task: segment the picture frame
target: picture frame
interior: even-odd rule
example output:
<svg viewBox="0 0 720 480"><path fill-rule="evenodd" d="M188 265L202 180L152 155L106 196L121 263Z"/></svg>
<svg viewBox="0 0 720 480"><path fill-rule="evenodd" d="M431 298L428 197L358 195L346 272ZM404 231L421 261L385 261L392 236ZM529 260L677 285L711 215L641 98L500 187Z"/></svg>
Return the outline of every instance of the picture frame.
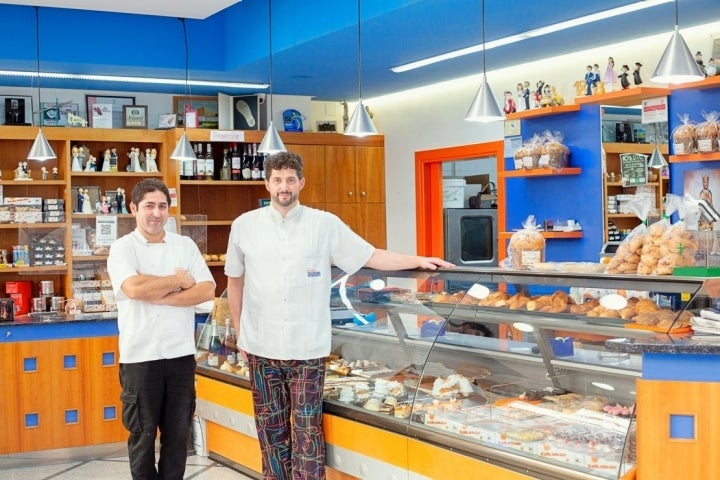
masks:
<svg viewBox="0 0 720 480"><path fill-rule="evenodd" d="M336 133L337 131L336 122L332 120L323 120L321 121L316 121L316 126L317 132L326 133Z"/></svg>
<svg viewBox="0 0 720 480"><path fill-rule="evenodd" d="M159 116L158 129L168 129L175 128L177 123L177 114L172 113L168 114L162 114Z"/></svg>
<svg viewBox="0 0 720 480"><path fill-rule="evenodd" d="M88 126L92 128L94 125L92 112L94 104L106 104L111 105L112 113L112 128L122 128L123 124L123 106L130 105L135 105L136 97L128 96L115 96L93 95L85 95L86 102Z"/></svg>
<svg viewBox="0 0 720 480"><path fill-rule="evenodd" d="M65 102L60 103L54 102L41 102L39 115L40 113L42 120L40 125L45 126L68 126L68 113L72 113L74 115L79 115L79 106L77 103Z"/></svg>
<svg viewBox="0 0 720 480"><path fill-rule="evenodd" d="M34 120L33 97L22 95L0 95L0 122L5 125L34 125ZM16 108L12 109L13 104Z"/></svg>
<svg viewBox="0 0 720 480"><path fill-rule="evenodd" d="M173 96L173 110L177 116L177 126L180 127L184 126L184 112L187 110L195 110L197 113L197 128L213 129L217 129L219 125L218 96Z"/></svg>
<svg viewBox="0 0 720 480"><path fill-rule="evenodd" d="M122 105L122 114L123 128L147 129L148 113L148 105Z"/></svg>

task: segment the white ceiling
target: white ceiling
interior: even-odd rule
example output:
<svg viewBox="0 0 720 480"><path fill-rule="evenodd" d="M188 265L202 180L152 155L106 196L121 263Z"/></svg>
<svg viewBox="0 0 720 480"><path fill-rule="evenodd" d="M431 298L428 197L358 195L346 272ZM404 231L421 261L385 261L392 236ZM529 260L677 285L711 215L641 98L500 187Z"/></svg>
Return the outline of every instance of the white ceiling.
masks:
<svg viewBox="0 0 720 480"><path fill-rule="evenodd" d="M35 6L87 10L175 17L180 18L204 19L242 0L2 0L4 4L26 5Z"/></svg>

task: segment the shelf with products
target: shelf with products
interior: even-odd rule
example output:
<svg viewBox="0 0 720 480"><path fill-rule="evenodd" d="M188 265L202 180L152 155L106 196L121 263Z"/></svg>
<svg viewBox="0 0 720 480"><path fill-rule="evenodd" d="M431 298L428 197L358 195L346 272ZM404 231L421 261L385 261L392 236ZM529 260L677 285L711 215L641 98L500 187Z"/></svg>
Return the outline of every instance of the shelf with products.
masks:
<svg viewBox="0 0 720 480"><path fill-rule="evenodd" d="M684 155L670 155L668 159L669 163L699 162L705 162L720 161L720 152L715 152L711 153L700 153Z"/></svg>
<svg viewBox="0 0 720 480"><path fill-rule="evenodd" d="M579 105L568 104L570 105L553 106L533 109L506 114L506 120L511 120L537 117L541 117L579 111L580 107Z"/></svg>
<svg viewBox="0 0 720 480"><path fill-rule="evenodd" d="M577 97L575 99L575 104L590 104L601 105L624 106L633 106L640 105L644 99L667 96L671 93L669 88L659 87L640 86L596 95Z"/></svg>
<svg viewBox="0 0 720 480"><path fill-rule="evenodd" d="M634 475L639 453L635 446L636 381L642 376L643 359L640 354L616 352L607 345L618 339L628 343L667 337L648 329L625 328L634 320L620 320L620 313L631 315L627 305L608 308L617 315L596 317L586 313L608 295L624 295L635 315L647 305L655 317L687 322L689 314L709 299L701 293L702 278L653 277L468 268L442 270L438 272L383 272L363 268L331 293L330 308L346 321L335 320L324 393L325 431L329 444L334 446L351 431L372 426L401 439L400 450L406 451L405 442L427 442L439 448L434 459L444 465L446 477L462 476L451 470L456 462L441 462L448 452L461 456L466 469L469 461L477 474L490 465L522 470L525 475L541 478L587 479L619 479ZM216 366L209 366L207 346L200 335L197 376L236 387L233 395L243 395L249 389L247 371L242 361L229 361L221 354ZM212 416L218 396L208 396L203 388L198 395L202 408L198 411L208 424L209 437L251 417L253 413L233 409L229 417ZM383 479L389 466L377 452L356 447L350 449L381 470L367 476ZM347 451L328 459L328 466L347 472ZM522 300L545 303L560 299L561 307L540 312ZM423 458L410 456L402 467L421 474ZM667 299L681 296L693 299L691 304L673 303ZM375 319L368 325L355 324L354 315ZM567 461L572 456L593 457L593 461ZM371 280L385 285L377 290L369 287ZM668 324L663 331L673 331L674 327ZM637 407L652 409L653 403Z"/></svg>
<svg viewBox="0 0 720 480"><path fill-rule="evenodd" d="M572 231L568 232L562 231L538 231L545 239L578 239L583 237L583 231ZM509 239L516 232L499 232L499 239Z"/></svg>
<svg viewBox="0 0 720 480"><path fill-rule="evenodd" d="M561 169L541 168L522 170L512 170L500 172L498 175L505 178L524 177L562 176L567 175L580 175L582 172L581 168L567 167Z"/></svg>

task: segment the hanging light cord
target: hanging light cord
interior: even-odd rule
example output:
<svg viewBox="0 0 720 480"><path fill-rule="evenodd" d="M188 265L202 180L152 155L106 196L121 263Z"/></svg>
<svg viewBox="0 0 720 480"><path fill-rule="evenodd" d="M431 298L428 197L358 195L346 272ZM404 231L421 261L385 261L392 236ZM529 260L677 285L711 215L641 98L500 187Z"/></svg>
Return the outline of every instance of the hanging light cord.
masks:
<svg viewBox="0 0 720 480"><path fill-rule="evenodd" d="M187 31L186 22L186 18L180 18L182 25L183 29L185 52L185 89L184 93L185 97L184 106L185 111L188 103L189 77L189 48ZM182 112L183 118L183 124L186 131L187 128L185 112ZM192 110L192 100L190 100L190 110Z"/></svg>
<svg viewBox="0 0 720 480"><path fill-rule="evenodd" d="M357 0L357 20L358 26L357 30L358 46L358 84L359 98L362 99L362 64L361 31L361 13L360 0Z"/></svg>
<svg viewBox="0 0 720 480"><path fill-rule="evenodd" d="M483 64L483 73L485 79L486 77L486 64L485 41L485 4L484 0L482 2L482 42Z"/></svg>
<svg viewBox="0 0 720 480"><path fill-rule="evenodd" d="M40 127L44 126L43 125L43 113L41 101L40 68L40 40L39 17L39 7L35 5L36 35L36 44L37 66L37 79L38 97L39 119Z"/></svg>
<svg viewBox="0 0 720 480"><path fill-rule="evenodd" d="M678 1L676 0L675 0L674 4L675 8L675 27L677 31L679 24Z"/></svg>
<svg viewBox="0 0 720 480"><path fill-rule="evenodd" d="M270 113L270 122L274 121L273 120L273 58L272 35L272 0L268 0L269 22L269 78L270 82L269 89L270 97L269 101Z"/></svg>

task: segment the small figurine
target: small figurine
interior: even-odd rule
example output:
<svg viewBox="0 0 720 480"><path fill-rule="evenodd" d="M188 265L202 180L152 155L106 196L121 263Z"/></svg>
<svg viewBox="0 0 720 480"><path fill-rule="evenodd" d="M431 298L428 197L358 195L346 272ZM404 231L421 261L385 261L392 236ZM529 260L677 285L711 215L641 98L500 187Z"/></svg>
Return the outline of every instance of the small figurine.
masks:
<svg viewBox="0 0 720 480"><path fill-rule="evenodd" d="M540 108L541 104L540 103L540 99L541 101L543 91L544 81L540 80L536 82L536 88L534 93L533 102L533 108Z"/></svg>
<svg viewBox="0 0 720 480"><path fill-rule="evenodd" d="M89 189L88 188L84 188L82 193L83 197L83 204L82 213L93 213L92 211L92 207L90 203Z"/></svg>
<svg viewBox="0 0 720 480"><path fill-rule="evenodd" d="M106 196L102 196L101 199L101 209L102 213L106 214L110 213L110 204L108 201Z"/></svg>
<svg viewBox="0 0 720 480"><path fill-rule="evenodd" d="M22 164L22 168L25 175L25 177L27 177L29 176L29 172L28 165L27 161L23 161Z"/></svg>
<svg viewBox="0 0 720 480"><path fill-rule="evenodd" d="M592 71L592 66L587 64L586 68L586 72L584 78L586 86L586 88L585 95L588 96L592 95L592 88L594 81L595 77Z"/></svg>
<svg viewBox="0 0 720 480"><path fill-rule="evenodd" d="M697 51L695 55L695 60L699 67L701 71L705 73L705 66L703 60L701 51ZM707 74L704 75L707 76Z"/></svg>
<svg viewBox="0 0 720 480"><path fill-rule="evenodd" d="M504 94L504 101L503 112L507 114L516 112L516 106L514 101L512 97L512 92L510 91L505 91Z"/></svg>
<svg viewBox="0 0 720 480"><path fill-rule="evenodd" d="M712 58L711 57L708 61L708 65L706 66L705 71L706 76L711 77L717 75L718 71L718 65L716 60Z"/></svg>
<svg viewBox="0 0 720 480"><path fill-rule="evenodd" d="M59 171L57 166L56 166L52 168L53 179L56 180L58 179L59 175Z"/></svg>
<svg viewBox="0 0 720 480"><path fill-rule="evenodd" d="M119 213L123 214L127 214L128 213L125 202L125 189L121 188L118 188L117 191L116 199L118 203L118 209Z"/></svg>
<svg viewBox="0 0 720 480"><path fill-rule="evenodd" d="M634 86L635 84L637 86L643 84L640 73L640 69L643 65L639 62L636 62L633 71L633 76Z"/></svg>
<svg viewBox="0 0 720 480"><path fill-rule="evenodd" d="M593 87L597 88L601 79L600 75L599 66L598 64L593 64L593 71L592 69L593 77Z"/></svg>
<svg viewBox="0 0 720 480"><path fill-rule="evenodd" d="M110 149L106 149L104 152L102 165L101 170L104 172L110 172L111 154L111 153Z"/></svg>
<svg viewBox="0 0 720 480"><path fill-rule="evenodd" d="M135 172L142 172L143 170L140 161L140 149L137 147L132 147L128 155L130 159L130 163L128 166L128 171Z"/></svg>
<svg viewBox="0 0 720 480"><path fill-rule="evenodd" d="M41 176L42 180L47 180L48 178L48 172L46 167L44 166L42 167L41 168Z"/></svg>
<svg viewBox="0 0 720 480"><path fill-rule="evenodd" d="M111 147L110 167L110 171L115 172L117 171L118 163L118 155L117 150L114 146L112 149Z"/></svg>
<svg viewBox="0 0 720 480"><path fill-rule="evenodd" d="M86 154L86 150L84 146L79 146L78 149L78 159L80 167L80 171L82 171L85 165L87 156Z"/></svg>
<svg viewBox="0 0 720 480"><path fill-rule="evenodd" d="M561 95L556 92L556 87L552 86L546 84L543 88L543 96L540 102L542 107L564 105L564 100Z"/></svg>
<svg viewBox="0 0 720 480"><path fill-rule="evenodd" d="M98 214L102 213L102 204L101 199L98 199L95 204L95 213Z"/></svg>
<svg viewBox="0 0 720 480"><path fill-rule="evenodd" d="M87 163L86 163L84 171L89 172L97 171L96 170L96 158L95 156L91 154L88 159Z"/></svg>
<svg viewBox="0 0 720 480"><path fill-rule="evenodd" d="M78 146L73 146L72 149L72 159L71 170L74 171L82 171L82 164L80 161L79 154L79 150Z"/></svg>
<svg viewBox="0 0 720 480"><path fill-rule="evenodd" d="M24 178L25 174L21 160L20 162L19 160L17 169L15 171L15 179L20 179Z"/></svg>
<svg viewBox="0 0 720 480"><path fill-rule="evenodd" d="M154 147L153 149L148 149L146 155L146 162L145 164L147 172L159 172L156 160L157 155L157 151Z"/></svg>
<svg viewBox="0 0 720 480"><path fill-rule="evenodd" d="M604 76L604 86L606 92L613 92L613 87L617 77L614 67L614 61L613 57L608 57L608 62Z"/></svg>
<svg viewBox="0 0 720 480"><path fill-rule="evenodd" d="M628 89L630 85L628 78L628 75L629 69L628 65L622 65L621 69L621 73L619 76L622 89Z"/></svg>
<svg viewBox="0 0 720 480"><path fill-rule="evenodd" d="M76 209L78 213L82 213L84 209L84 202L83 189L80 187L78 187L77 192L77 207Z"/></svg>

